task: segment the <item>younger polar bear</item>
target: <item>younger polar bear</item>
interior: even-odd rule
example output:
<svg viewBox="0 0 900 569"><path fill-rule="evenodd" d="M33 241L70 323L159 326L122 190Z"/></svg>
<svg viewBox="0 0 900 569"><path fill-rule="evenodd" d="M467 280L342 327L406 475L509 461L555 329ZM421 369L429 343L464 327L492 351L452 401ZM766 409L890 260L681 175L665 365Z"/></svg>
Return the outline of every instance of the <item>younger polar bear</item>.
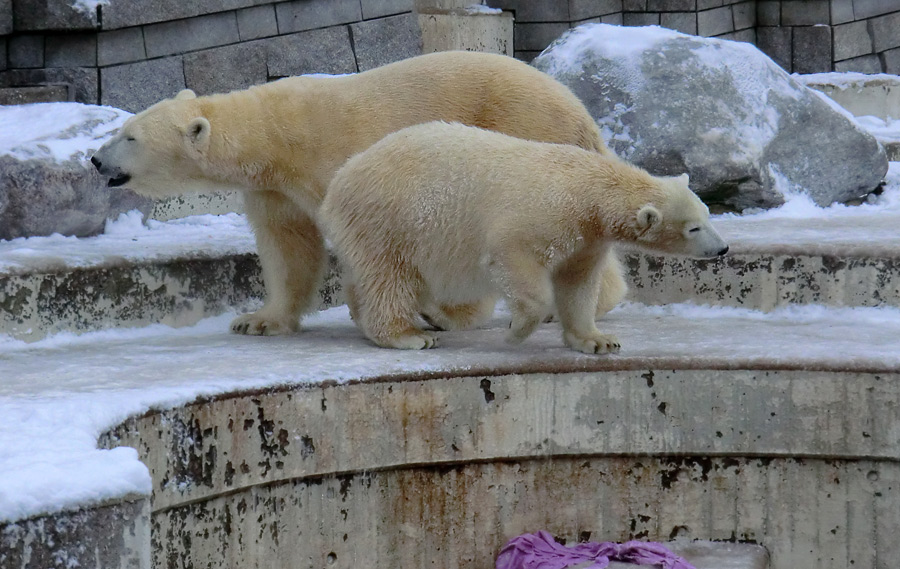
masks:
<svg viewBox="0 0 900 569"><path fill-rule="evenodd" d="M508 341L520 342L530 335L553 307L554 300L566 346L587 353L618 352L619 340L597 330L594 320L603 261L614 242L627 242L655 251L706 258L722 255L729 249L710 223L708 209L687 186L687 176L658 178L609 154L603 155L572 146L527 141L463 125L434 122L406 128L387 137L347 162L332 179L319 216L341 260L346 264L353 289L351 312L367 336L379 346L409 349L432 348L436 339L418 326L419 313L428 313L432 304L466 304L503 293L513 314Z"/></svg>
<svg viewBox="0 0 900 569"><path fill-rule="evenodd" d="M328 257L315 216L333 175L346 160L391 133L408 126L438 120L468 124L531 140L575 145L603 154L609 153L592 117L574 94L560 82L516 59L494 54L467 52L442 52L416 57L357 74L337 77L292 77L226 94L199 97L187 90L134 116L91 157L99 172L110 178L109 185L125 187L147 196L160 198L182 193L235 189L244 192L246 212L255 234L267 297L261 310L237 317L231 325L233 332L254 335L277 335L296 331L301 315L315 308ZM475 305L441 306L428 317L456 328L476 317L488 317L494 304L483 302ZM619 263L610 255L603 278L610 284L597 308L600 315L612 308L627 291Z"/></svg>

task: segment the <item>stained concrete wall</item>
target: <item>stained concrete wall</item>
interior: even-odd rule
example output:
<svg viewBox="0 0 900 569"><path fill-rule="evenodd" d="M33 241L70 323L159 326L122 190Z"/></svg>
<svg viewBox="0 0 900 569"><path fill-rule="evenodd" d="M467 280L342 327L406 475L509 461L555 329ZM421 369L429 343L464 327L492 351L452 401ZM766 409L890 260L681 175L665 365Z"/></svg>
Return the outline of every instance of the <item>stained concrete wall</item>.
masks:
<svg viewBox="0 0 900 569"><path fill-rule="evenodd" d="M774 569L889 568L900 558L900 542L893 538L900 524L900 375L858 373L647 369L600 373L566 373L399 380L267 391L220 398L128 421L103 440L101 444L135 446L153 474L154 568L307 566L490 567L500 546L513 535L542 528L572 540L664 540L679 537L757 542L768 548Z"/></svg>
<svg viewBox="0 0 900 569"><path fill-rule="evenodd" d="M151 569L151 555L150 550L151 532L149 499L136 497L121 502L8 523L0 524L0 566L4 569L70 569L74 567L86 569Z"/></svg>

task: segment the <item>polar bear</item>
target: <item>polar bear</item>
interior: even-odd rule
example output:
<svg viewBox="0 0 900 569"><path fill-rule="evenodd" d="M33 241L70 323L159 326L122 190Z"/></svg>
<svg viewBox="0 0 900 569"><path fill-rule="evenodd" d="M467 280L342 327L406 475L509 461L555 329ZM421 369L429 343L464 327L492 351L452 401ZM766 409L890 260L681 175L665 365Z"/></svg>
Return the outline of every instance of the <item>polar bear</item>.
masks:
<svg viewBox="0 0 900 569"><path fill-rule="evenodd" d="M244 191L246 213L255 233L267 296L261 310L238 317L231 327L237 333L274 335L295 331L301 314L314 309L327 261L325 246L314 218L333 174L346 160L392 132L411 125L436 120L453 121L494 130L525 139L571 144L602 154L609 154L596 125L582 103L563 84L515 59L493 54L466 52L445 52L420 56L355 75L332 77L293 77L227 94L198 97L188 90L133 117L91 159L100 172L110 178L109 185L126 187L157 199L180 193L235 189ZM609 284L597 311L602 314L619 302L626 292L621 266L611 255L603 272ZM485 302L472 306L444 306L434 318L449 325L488 313L493 304Z"/></svg>
<svg viewBox="0 0 900 569"><path fill-rule="evenodd" d="M318 215L341 261L346 265L353 294L350 311L366 335L381 347L416 349L432 347L436 338L418 325L419 316L435 304L466 305L503 293L513 314L508 340L515 343L525 339L554 307L562 324L564 344L584 353L618 352L619 340L598 330L594 320L602 263L614 242L623 242L659 252L709 258L725 254L729 248L710 223L708 209L688 187L688 177L658 178L612 155L586 151L574 146L527 141L464 125L435 122L409 127L389 136L347 162L334 176Z"/></svg>

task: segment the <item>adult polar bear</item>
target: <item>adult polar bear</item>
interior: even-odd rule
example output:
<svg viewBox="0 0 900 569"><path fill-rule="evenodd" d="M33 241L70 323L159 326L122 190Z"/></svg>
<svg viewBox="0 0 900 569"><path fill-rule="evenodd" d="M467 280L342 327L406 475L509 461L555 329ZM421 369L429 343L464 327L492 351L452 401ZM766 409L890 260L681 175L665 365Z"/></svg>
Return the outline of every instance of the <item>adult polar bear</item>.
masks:
<svg viewBox="0 0 900 569"><path fill-rule="evenodd" d="M464 123L530 140L570 144L608 155L597 126L581 102L561 83L523 63L505 56L468 52L445 52L420 56L355 75L332 77L294 77L226 94L197 97L189 90L155 105L133 117L91 157L100 173L110 177L110 186L123 186L156 199L182 193L232 189L244 191L246 213L255 233L267 296L260 311L240 316L231 323L233 332L273 336L297 330L300 315L315 308L317 290L325 272L327 253L315 217L333 175L345 161L391 133L408 126L436 120ZM619 263L612 256L605 264L598 315L610 310L627 291ZM439 307L443 314L426 315L449 326L469 324L494 306L488 299L472 305Z"/></svg>

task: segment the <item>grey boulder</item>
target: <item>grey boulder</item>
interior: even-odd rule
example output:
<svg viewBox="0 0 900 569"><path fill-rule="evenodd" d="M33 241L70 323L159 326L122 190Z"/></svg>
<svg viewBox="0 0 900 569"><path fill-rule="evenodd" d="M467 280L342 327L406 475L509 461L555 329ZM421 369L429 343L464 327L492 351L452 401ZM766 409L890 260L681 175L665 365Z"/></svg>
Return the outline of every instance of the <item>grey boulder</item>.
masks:
<svg viewBox="0 0 900 569"><path fill-rule="evenodd" d="M88 161L90 156L131 114L117 109L72 103L43 104L0 107L0 122L9 129L0 139L0 239L58 234L84 237L102 233L106 220L127 211L139 209L146 215L152 208L153 202L124 189L107 187L107 180L98 174Z"/></svg>
<svg viewBox="0 0 900 569"><path fill-rule="evenodd" d="M600 126L607 143L617 154L657 175L690 174L691 188L707 203L730 211L781 206L789 193L805 193L820 207L861 197L878 187L888 169L887 157L878 142L820 94L803 86L751 44L691 36L658 27L631 28L588 23L567 32L535 59L532 65L562 81L580 97Z"/></svg>

